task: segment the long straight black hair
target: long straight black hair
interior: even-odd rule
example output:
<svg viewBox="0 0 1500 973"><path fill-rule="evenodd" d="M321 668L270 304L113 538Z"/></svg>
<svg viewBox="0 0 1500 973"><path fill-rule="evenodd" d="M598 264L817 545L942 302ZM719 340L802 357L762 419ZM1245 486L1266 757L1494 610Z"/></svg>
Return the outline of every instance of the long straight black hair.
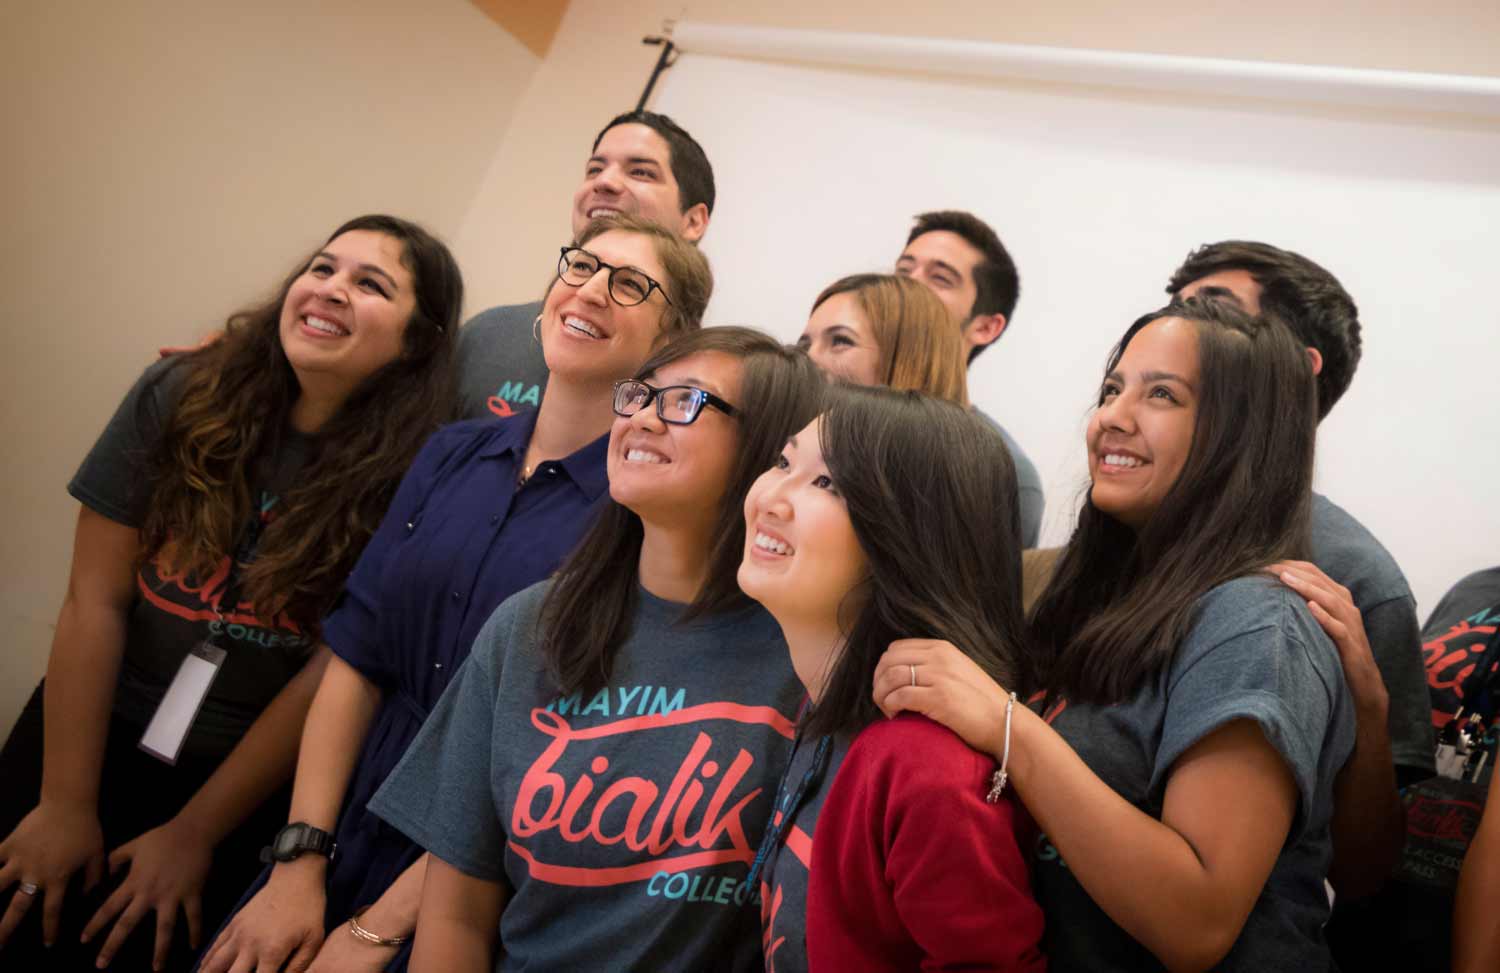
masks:
<svg viewBox="0 0 1500 973"><path fill-rule="evenodd" d="M877 660L893 640L918 636L949 640L1000 684L1024 694L1034 686L1033 665L1028 656L1021 597L1021 532L1014 462L1000 437L969 409L912 392L841 386L830 390L820 426L821 450L837 491L844 499L855 535L868 561L869 576L846 600L850 615L845 644L832 662L822 697L806 719L806 733L856 732L880 716L870 693Z"/></svg>
<svg viewBox="0 0 1500 973"><path fill-rule="evenodd" d="M717 352L742 360L741 386L737 402L739 435L736 457L712 530L707 582L683 614L683 621L748 607L752 602L738 587L737 574L745 546L744 499L753 481L771 465L787 438L808 424L817 413L824 386L820 372L807 356L754 329L721 325L675 338L642 365L636 377L647 381L662 367L695 354ZM635 513L611 498L588 533L560 569L544 601L540 617L542 654L556 686L564 692L594 693L609 680L615 652L628 634L636 603L643 525Z"/></svg>
<svg viewBox="0 0 1500 973"><path fill-rule="evenodd" d="M1194 623L1196 602L1212 588L1282 559L1307 556L1317 408L1316 387L1306 350L1282 321L1266 314L1256 318L1226 303L1188 299L1147 314L1133 323L1112 352L1104 374L1114 371L1131 340L1147 325L1167 317L1196 323L1199 364L1198 403L1190 450L1180 474L1148 521L1136 532L1095 507L1090 497L1083 503L1077 527L1032 612L1030 633L1046 666L1045 683L1050 697L1107 705L1128 698L1167 666Z"/></svg>

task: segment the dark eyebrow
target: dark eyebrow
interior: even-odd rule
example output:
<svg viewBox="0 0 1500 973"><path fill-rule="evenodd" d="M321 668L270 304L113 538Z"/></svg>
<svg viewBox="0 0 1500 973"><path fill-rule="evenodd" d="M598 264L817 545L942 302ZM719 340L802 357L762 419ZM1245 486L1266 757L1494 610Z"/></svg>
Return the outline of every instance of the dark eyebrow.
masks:
<svg viewBox="0 0 1500 973"><path fill-rule="evenodd" d="M798 444L796 435L788 436L787 444L795 448Z"/></svg>
<svg viewBox="0 0 1500 973"><path fill-rule="evenodd" d="M364 263L356 266L358 270L378 275L388 281L393 289L400 290L399 285L391 275L377 265ZM326 251L320 251L314 259L324 258L336 264L339 262L336 256Z"/></svg>
<svg viewBox="0 0 1500 973"><path fill-rule="evenodd" d="M1173 381L1178 383L1189 389L1193 388L1193 384L1183 377L1174 373L1162 371L1147 371L1142 374L1142 380L1146 382L1161 381Z"/></svg>
<svg viewBox="0 0 1500 973"><path fill-rule="evenodd" d="M933 260L932 263L939 268L946 270L962 281L963 275L958 269L947 263L941 260Z"/></svg>
<svg viewBox="0 0 1500 973"><path fill-rule="evenodd" d="M625 162L627 165L645 163L660 167L664 165L661 161L651 157L634 156L626 158ZM609 161L606 157L598 153L594 153L587 162L592 163L596 162L605 163Z"/></svg>
<svg viewBox="0 0 1500 973"><path fill-rule="evenodd" d="M1216 301L1225 301L1242 309L1246 309L1244 304L1236 293L1228 288L1216 285L1210 285L1199 288L1192 296Z"/></svg>

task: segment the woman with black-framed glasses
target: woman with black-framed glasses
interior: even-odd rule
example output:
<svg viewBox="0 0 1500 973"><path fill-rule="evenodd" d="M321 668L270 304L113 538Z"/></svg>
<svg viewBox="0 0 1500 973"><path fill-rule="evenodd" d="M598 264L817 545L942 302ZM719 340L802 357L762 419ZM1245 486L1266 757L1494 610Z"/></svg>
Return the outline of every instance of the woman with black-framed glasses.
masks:
<svg viewBox="0 0 1500 973"><path fill-rule="evenodd" d="M505 598L551 574L592 522L606 487L605 457L615 381L632 375L669 337L696 331L713 286L708 264L696 248L657 226L628 216L592 222L545 299L536 329L552 375L538 411L459 423L441 429L422 449L322 630L332 655L306 721L287 828L265 836L271 865L203 958L202 970L303 967L316 954L320 967L343 970L405 965L400 949L413 930L425 866L421 849L366 811L368 800L404 753L472 646L482 624ZM640 300L617 298L620 280L643 282ZM584 252L596 264L586 277Z"/></svg>
<svg viewBox="0 0 1500 973"><path fill-rule="evenodd" d="M773 619L741 593L736 578L745 535L742 501L752 481L771 463L782 443L817 412L822 382L812 362L757 331L720 326L673 341L632 380L617 383L609 454L610 504L556 577L506 601L481 633L464 674L446 694L409 753L371 804L375 812L430 851L411 968L428 972L512 969L753 970L761 968L760 934L743 885L790 745L801 689Z"/></svg>

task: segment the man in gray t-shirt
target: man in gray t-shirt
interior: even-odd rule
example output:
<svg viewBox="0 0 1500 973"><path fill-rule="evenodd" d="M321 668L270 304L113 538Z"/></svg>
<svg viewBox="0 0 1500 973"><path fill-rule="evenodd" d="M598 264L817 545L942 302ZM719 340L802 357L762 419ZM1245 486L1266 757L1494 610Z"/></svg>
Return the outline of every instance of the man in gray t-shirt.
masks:
<svg viewBox="0 0 1500 973"><path fill-rule="evenodd" d="M894 271L922 282L935 294L960 324L970 364L1000 337L1011 320L1019 294L1019 276L1014 262L993 228L972 214L964 211L935 211L918 215ZM1035 466L1013 437L993 418L978 409L974 410L998 431L1010 452L1016 469L1023 547L1037 547L1045 503L1041 480Z"/></svg>
<svg viewBox="0 0 1500 973"><path fill-rule="evenodd" d="M594 217L627 212L659 223L696 243L707 229L716 195L712 168L700 145L669 117L649 111L633 111L613 118L596 138L572 203L571 230L575 239ZM521 409L538 407L549 371L533 329L542 301L491 308L473 317L460 331L457 353L460 405L464 418L511 414ZM560 256L556 246L539 245L536 256L539 275Z"/></svg>
<svg viewBox="0 0 1500 973"><path fill-rule="evenodd" d="M1358 729L1354 754L1339 780L1336 795L1342 810L1333 822L1336 855L1330 879L1344 901L1374 892L1386 880L1404 839L1403 814L1395 787L1434 773L1430 712L1414 598L1395 560L1358 520L1325 498L1315 494L1312 512L1312 560L1327 576L1347 589L1361 616L1370 653L1368 658L1344 658L1344 666L1377 667L1380 680L1358 678L1351 669ZM1303 256L1259 242L1224 241L1195 249L1171 278L1166 291L1176 297L1198 296L1226 300L1256 314L1263 308L1281 316L1307 346L1317 379L1320 416L1326 416L1351 383L1363 347L1355 302L1328 271ZM1373 694L1359 688L1374 685Z"/></svg>

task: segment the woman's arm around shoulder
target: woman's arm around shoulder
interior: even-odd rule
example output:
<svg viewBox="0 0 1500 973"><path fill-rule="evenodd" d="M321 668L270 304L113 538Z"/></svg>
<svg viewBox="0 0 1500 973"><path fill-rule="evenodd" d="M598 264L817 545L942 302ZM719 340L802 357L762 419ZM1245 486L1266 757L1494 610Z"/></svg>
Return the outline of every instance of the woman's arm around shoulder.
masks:
<svg viewBox="0 0 1500 973"><path fill-rule="evenodd" d="M1131 804L1100 778L1056 731L1028 707L1015 706L1009 771L1011 786L1087 892L1108 916L1153 953L1170 970L1205 970L1217 965L1234 945L1287 840L1298 805L1299 785L1286 758L1267 738L1259 721L1222 714L1164 767L1164 808L1159 820ZM936 719L997 759L1002 754L1005 693L949 642L904 639L891 645L877 667L874 696L884 712L917 711ZM923 668L924 685L909 688L905 673L911 664ZM1197 678L1215 674L1214 667L1194 667ZM1144 886L1155 891L1149 898L1138 893Z"/></svg>

